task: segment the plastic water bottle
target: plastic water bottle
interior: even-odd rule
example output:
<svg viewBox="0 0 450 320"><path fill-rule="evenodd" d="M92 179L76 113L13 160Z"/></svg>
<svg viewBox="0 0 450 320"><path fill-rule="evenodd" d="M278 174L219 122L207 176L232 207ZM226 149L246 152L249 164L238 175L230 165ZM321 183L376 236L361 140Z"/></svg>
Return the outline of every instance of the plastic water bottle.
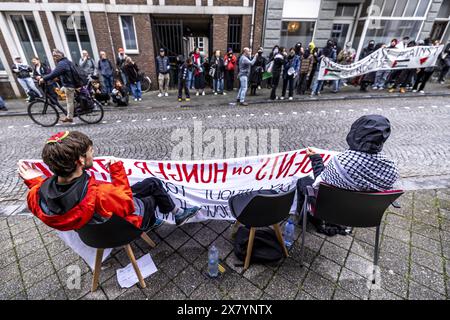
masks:
<svg viewBox="0 0 450 320"><path fill-rule="evenodd" d="M218 265L219 253L217 248L213 245L214 246L210 247L208 255L208 273L210 277L217 277L219 272L218 269Z"/></svg>
<svg viewBox="0 0 450 320"><path fill-rule="evenodd" d="M285 226L284 233L284 241L285 245L288 249L292 246L294 239L294 235L295 227L291 219L289 219Z"/></svg>

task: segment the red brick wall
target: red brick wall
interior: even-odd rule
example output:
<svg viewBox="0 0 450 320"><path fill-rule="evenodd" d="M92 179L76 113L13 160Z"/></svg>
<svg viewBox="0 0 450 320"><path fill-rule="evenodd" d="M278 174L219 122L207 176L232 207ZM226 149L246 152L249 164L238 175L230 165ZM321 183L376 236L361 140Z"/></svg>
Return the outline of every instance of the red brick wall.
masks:
<svg viewBox="0 0 450 320"><path fill-rule="evenodd" d="M150 76L152 83L156 84L157 82L155 68L154 46L151 26L150 17L148 14L134 14L137 33L139 50L140 54L137 56L130 55L135 59L140 69Z"/></svg>
<svg viewBox="0 0 450 320"><path fill-rule="evenodd" d="M109 35L108 25L105 13L101 12L91 12L90 14L93 27L95 35L95 39L97 46L98 51L105 51L108 57L111 59L115 57L115 51L112 50L111 43ZM110 33L115 33L112 29Z"/></svg>
<svg viewBox="0 0 450 320"><path fill-rule="evenodd" d="M15 96L14 91L13 91L10 83L8 82L2 82L4 81L0 82L0 95L4 98L14 98ZM13 60L8 49L7 48L5 40L1 31L0 32L0 45L3 49L3 51L6 57L7 62L5 62L9 65L13 65ZM25 94L19 85L19 89L22 95L24 96Z"/></svg>
<svg viewBox="0 0 450 320"><path fill-rule="evenodd" d="M255 5L256 3L255 14L254 28L253 43L253 47L252 45L253 52L256 52L258 48L262 45L262 34L264 22L264 11L265 1L263 0L256 0Z"/></svg>
<svg viewBox="0 0 450 320"><path fill-rule="evenodd" d="M227 49L228 33L228 15L213 15L213 50L220 50L224 53Z"/></svg>
<svg viewBox="0 0 450 320"><path fill-rule="evenodd" d="M250 45L250 40L251 20L251 16L247 15L243 15L245 16L242 16L242 24L241 43L241 49L242 51L244 47L249 47Z"/></svg>

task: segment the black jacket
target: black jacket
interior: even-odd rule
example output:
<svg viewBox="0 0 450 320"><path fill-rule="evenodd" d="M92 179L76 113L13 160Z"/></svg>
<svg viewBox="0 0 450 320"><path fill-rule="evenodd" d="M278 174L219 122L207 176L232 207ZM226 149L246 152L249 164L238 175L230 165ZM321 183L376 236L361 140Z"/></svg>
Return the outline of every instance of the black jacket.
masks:
<svg viewBox="0 0 450 320"><path fill-rule="evenodd" d="M53 71L49 74L42 78L46 81L52 80L55 78L59 78L63 87L73 88L75 87L73 79L72 70L72 62L65 57L63 57L58 63Z"/></svg>
<svg viewBox="0 0 450 320"><path fill-rule="evenodd" d="M139 69L136 64L137 63L131 63L129 64L125 64L122 68L130 83L135 84L139 81L140 81L139 70Z"/></svg>

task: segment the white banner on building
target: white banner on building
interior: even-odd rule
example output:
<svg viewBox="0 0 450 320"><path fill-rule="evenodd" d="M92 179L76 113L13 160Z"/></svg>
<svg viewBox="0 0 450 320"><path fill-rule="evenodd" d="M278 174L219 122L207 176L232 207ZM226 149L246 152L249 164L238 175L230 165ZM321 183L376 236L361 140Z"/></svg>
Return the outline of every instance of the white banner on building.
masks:
<svg viewBox="0 0 450 320"><path fill-rule="evenodd" d="M318 80L336 80L350 78L376 71L385 70L423 68L435 66L438 58L444 46L419 46L403 49L398 49L382 48L377 50L368 56L350 65L341 65L331 61L325 56L321 61Z"/></svg>
<svg viewBox="0 0 450 320"><path fill-rule="evenodd" d="M231 196L256 190L269 189L285 192L295 188L296 182L299 178L312 174L311 162L304 149L268 155L219 160L189 161L162 161L122 159L131 186L144 178L155 177L161 180L165 188L177 206L181 208L195 206L201 207L200 213L190 222L210 219L227 220L234 220L228 206L228 201ZM100 181L110 181L109 172L105 164L108 157L94 158L94 166L87 171ZM46 165L40 160L24 160L41 171L46 176L51 176L52 174ZM336 152L321 150L316 151L322 156L326 164ZM157 213L159 217L170 223L174 223L173 215ZM295 210L295 202L292 209Z"/></svg>

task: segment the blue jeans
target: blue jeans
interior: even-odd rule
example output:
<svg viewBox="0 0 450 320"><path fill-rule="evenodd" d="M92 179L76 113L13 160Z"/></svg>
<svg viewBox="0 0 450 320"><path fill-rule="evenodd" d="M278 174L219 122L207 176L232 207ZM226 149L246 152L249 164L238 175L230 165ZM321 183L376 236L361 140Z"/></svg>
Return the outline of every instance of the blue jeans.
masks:
<svg viewBox="0 0 450 320"><path fill-rule="evenodd" d="M186 82L188 89L192 89L193 87L193 71L189 71L188 69L188 72Z"/></svg>
<svg viewBox="0 0 450 320"><path fill-rule="evenodd" d="M248 77L246 76L241 76L239 77L240 83L240 87L237 95L237 99L239 99L241 103L244 102L245 102L245 98L248 86Z"/></svg>
<svg viewBox="0 0 450 320"><path fill-rule="evenodd" d="M224 79L214 79L213 82L213 91L217 92L218 93L223 93L224 89Z"/></svg>
<svg viewBox="0 0 450 320"><path fill-rule="evenodd" d="M135 99L141 98L142 96L141 86L141 82L139 81L135 83L130 83L132 93Z"/></svg>
<svg viewBox="0 0 450 320"><path fill-rule="evenodd" d="M384 88L385 85L388 77L390 73L390 71L377 71L376 73L374 87L383 88Z"/></svg>
<svg viewBox="0 0 450 320"><path fill-rule="evenodd" d="M113 75L108 76L106 75L102 75L104 84L105 90L106 93L111 94L111 93L113 89Z"/></svg>
<svg viewBox="0 0 450 320"><path fill-rule="evenodd" d="M334 80L333 83L333 90L334 92L338 92L340 89L342 85L342 80Z"/></svg>
<svg viewBox="0 0 450 320"><path fill-rule="evenodd" d="M312 94L318 94L320 92L324 81L322 80L317 80L317 78L313 85L312 92Z"/></svg>

